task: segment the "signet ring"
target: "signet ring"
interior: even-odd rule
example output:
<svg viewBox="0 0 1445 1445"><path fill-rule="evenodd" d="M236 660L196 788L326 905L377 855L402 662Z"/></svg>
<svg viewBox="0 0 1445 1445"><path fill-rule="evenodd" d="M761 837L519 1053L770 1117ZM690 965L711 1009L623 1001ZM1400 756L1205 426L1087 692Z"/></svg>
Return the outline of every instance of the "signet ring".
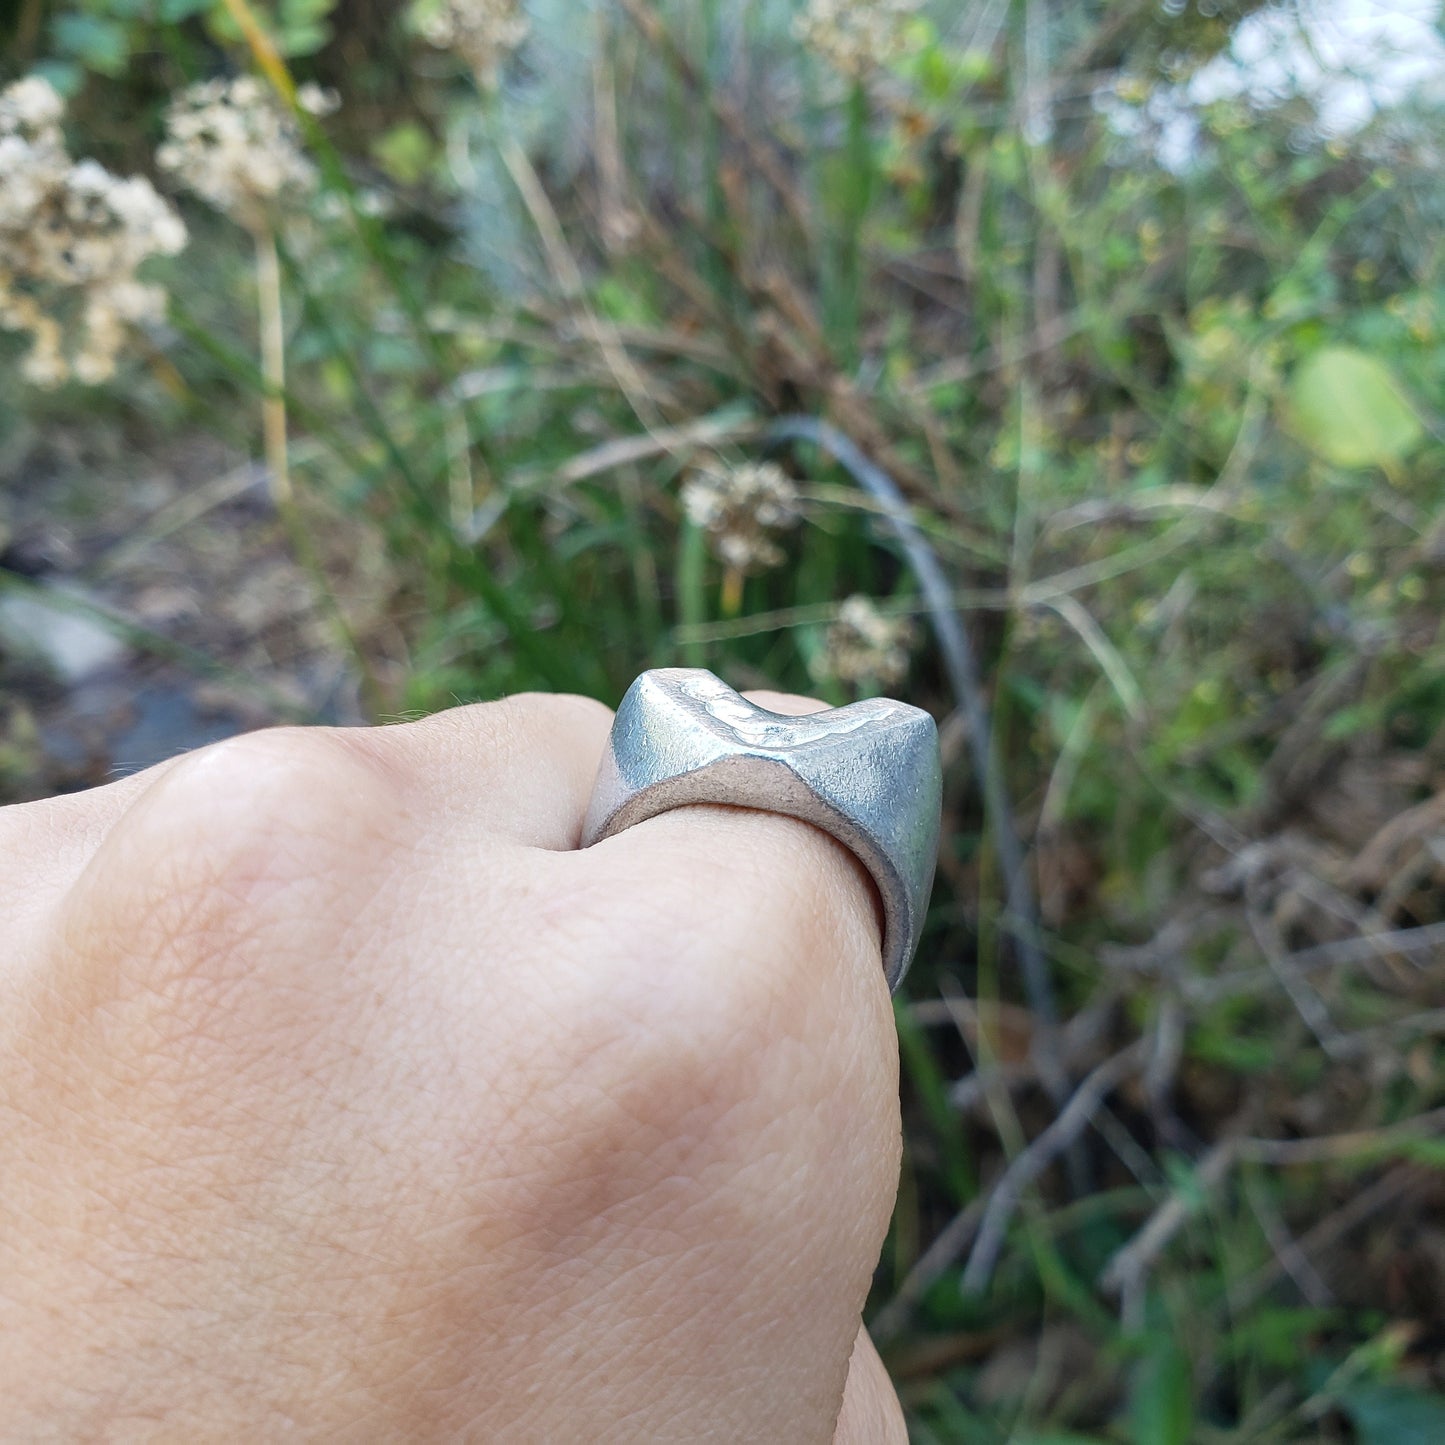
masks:
<svg viewBox="0 0 1445 1445"><path fill-rule="evenodd" d="M897 989L917 949L936 866L941 814L941 772L937 728L928 712L891 699L873 699L799 717L773 713L747 700L705 669L668 668L646 671L633 683L618 708L587 812L581 841L584 848L675 808L698 804L719 804L762 810L802 820L829 834L858 857L876 884L883 911L883 965L889 989Z"/></svg>

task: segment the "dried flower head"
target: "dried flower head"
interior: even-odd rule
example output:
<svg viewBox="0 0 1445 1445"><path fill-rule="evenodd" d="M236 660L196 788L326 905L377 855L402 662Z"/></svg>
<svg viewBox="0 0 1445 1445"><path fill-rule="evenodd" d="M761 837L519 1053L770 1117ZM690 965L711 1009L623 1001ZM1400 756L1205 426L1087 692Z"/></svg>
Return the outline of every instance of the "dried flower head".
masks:
<svg viewBox="0 0 1445 1445"><path fill-rule="evenodd" d="M907 26L917 13L919 0L811 0L794 22L794 34L801 43L843 74L856 78L877 67L886 66L905 52Z"/></svg>
<svg viewBox="0 0 1445 1445"><path fill-rule="evenodd" d="M714 551L728 567L745 572L779 565L784 557L773 535L795 525L800 517L797 488L777 464L766 462L746 463L733 468L699 470L683 485L682 502L690 522L707 531Z"/></svg>
<svg viewBox="0 0 1445 1445"><path fill-rule="evenodd" d="M64 101L48 81L38 76L31 76L16 82L0 93L0 135L23 137L33 142L43 136L58 146L60 139L58 127L64 115Z"/></svg>
<svg viewBox="0 0 1445 1445"><path fill-rule="evenodd" d="M855 594L844 601L834 622L829 628L824 647L814 661L811 669L817 679L886 687L898 684L907 674L910 650L916 635L912 621L905 617L894 618L883 615L871 599Z"/></svg>
<svg viewBox="0 0 1445 1445"><path fill-rule="evenodd" d="M296 122L269 88L253 76L208 81L189 87L173 101L167 112L167 138L157 153L158 163L209 204L252 232L268 229L287 200L315 189L316 170L302 152ZM298 91L298 104L312 114L324 114L335 108L334 97L312 85Z"/></svg>
<svg viewBox="0 0 1445 1445"><path fill-rule="evenodd" d="M524 42L530 26L520 0L418 0L411 13L412 24L425 41L435 47L454 51L470 66L479 86L488 89L495 85L500 65Z"/></svg>
<svg viewBox="0 0 1445 1445"><path fill-rule="evenodd" d="M72 378L92 385L111 377L130 324L160 320L166 306L164 289L137 279L138 267L151 256L177 254L187 242L184 224L144 177L117 178L93 160L71 161L60 128L65 104L47 81L31 76L0 92L0 327L29 333L33 344L21 370L36 385L53 386Z"/></svg>

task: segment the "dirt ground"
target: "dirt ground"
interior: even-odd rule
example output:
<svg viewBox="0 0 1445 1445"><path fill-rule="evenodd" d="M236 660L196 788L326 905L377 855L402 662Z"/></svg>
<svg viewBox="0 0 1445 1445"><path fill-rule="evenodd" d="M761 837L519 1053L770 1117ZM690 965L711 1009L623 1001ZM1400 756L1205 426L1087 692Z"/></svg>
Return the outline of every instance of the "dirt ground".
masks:
<svg viewBox="0 0 1445 1445"><path fill-rule="evenodd" d="M354 680L338 650L311 581L291 556L258 467L209 438L190 437L138 459L108 436L59 434L37 437L0 472L0 800L18 801L93 785L237 732L282 721L361 722Z"/></svg>

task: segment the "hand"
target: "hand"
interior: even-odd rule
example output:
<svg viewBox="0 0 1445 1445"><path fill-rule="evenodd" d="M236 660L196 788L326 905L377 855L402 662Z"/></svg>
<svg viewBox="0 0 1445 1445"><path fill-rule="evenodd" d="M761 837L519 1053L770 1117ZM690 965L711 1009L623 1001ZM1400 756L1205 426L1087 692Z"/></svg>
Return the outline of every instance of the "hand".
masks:
<svg viewBox="0 0 1445 1445"><path fill-rule="evenodd" d="M0 1439L279 1439L553 1441L903 1441L899 1407L858 1319L893 1204L899 1148L896 1052L871 886L851 854L803 823L745 810L689 807L578 852L578 831L611 715L583 698L525 696L380 730L280 730L227 741L92 793L0 810Z"/></svg>

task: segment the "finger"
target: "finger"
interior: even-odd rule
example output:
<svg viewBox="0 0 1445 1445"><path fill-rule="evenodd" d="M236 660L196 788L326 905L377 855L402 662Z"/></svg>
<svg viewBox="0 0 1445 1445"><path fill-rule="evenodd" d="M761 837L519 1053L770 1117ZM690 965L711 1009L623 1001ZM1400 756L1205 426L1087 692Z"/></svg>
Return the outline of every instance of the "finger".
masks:
<svg viewBox="0 0 1445 1445"><path fill-rule="evenodd" d="M268 758L284 768L288 754L306 755L313 787L321 791L347 775L345 764L364 757L390 777L411 811L443 828L463 827L471 836L490 830L542 848L574 848L612 715L602 704L583 697L522 694L497 702L459 707L413 723L366 729L281 728L224 740L100 788L0 810L0 855L17 864L5 881L14 886L20 867L33 862L62 886L79 871L133 806L173 771L204 777L206 789L244 797L268 767ZM337 766L327 767L326 748L334 746Z"/></svg>
<svg viewBox="0 0 1445 1445"><path fill-rule="evenodd" d="M782 866L763 881L786 890L799 881L805 886L791 899L803 917L818 913L820 906L838 909L841 917L860 914L870 922L869 932L882 952L882 910L873 879L859 859L833 837L807 824L750 809L694 804L632 828L601 845L620 853L652 847L652 841L677 826L679 817L701 822L680 824L688 838L697 837L703 848L702 868L691 877L705 875L711 882L732 872L746 889L756 858L749 847L719 849L717 826L731 812L784 823L785 834L795 839L805 834L812 837L804 855L781 859ZM804 695L753 690L742 694L750 701L770 711L795 717L828 709L828 704ZM633 877L654 877L647 871L652 865L639 858L630 871ZM676 877L686 888L692 880L678 875L676 868L664 869L661 878Z"/></svg>
<svg viewBox="0 0 1445 1445"><path fill-rule="evenodd" d="M907 1428L897 1394L866 1329L860 1328L851 1357L844 1398L834 1437L834 1445L907 1445Z"/></svg>
<svg viewBox="0 0 1445 1445"><path fill-rule="evenodd" d="M742 694L749 700L770 711L789 716L800 716L828 709L828 704L807 696L762 690L754 690ZM883 903L875 881L855 855L843 848L844 855L870 900L874 922L881 948L885 927Z"/></svg>
<svg viewBox="0 0 1445 1445"><path fill-rule="evenodd" d="M577 848L583 819L612 720L611 710L593 699L570 695L521 694L495 702L458 707L416 722L352 733L356 744L396 774L419 815L434 829L445 829L462 844L499 835L533 847L556 851Z"/></svg>
<svg viewBox="0 0 1445 1445"><path fill-rule="evenodd" d="M371 730L312 729L312 736L339 738L372 755L385 766L406 770L408 786L419 807L445 826L465 825L469 833L499 832L532 846L563 850L577 847L581 825L612 715L602 704L583 697L522 694L498 702L458 707L412 723ZM14 918L23 904L40 908L65 891L134 803L171 770L197 754L186 754L99 788L0 809L0 917ZM795 715L826 706L808 698L761 692L752 699L775 711Z"/></svg>
<svg viewBox="0 0 1445 1445"><path fill-rule="evenodd" d="M608 1159L648 1157L658 1181L628 1185L629 1203L674 1253L666 1276L671 1297L688 1301L730 1342L718 1370L738 1384L737 1419L749 1419L748 1382L766 1381L770 1405L791 1400L789 1422L776 1438L831 1439L863 1308L896 1192L899 1141L896 1042L869 877L849 851L807 823L759 810L696 805L667 812L557 862L569 901L568 930L598 941L563 984L548 986L591 1028L586 1066L570 1076L578 1089L594 1071L623 1119ZM657 1201L675 1194L690 1200L685 1216L668 1216ZM725 1298L718 1298L718 1255L735 1262ZM759 701L781 711L791 700L770 696ZM603 1276L611 1256L599 1248Z"/></svg>
<svg viewBox="0 0 1445 1445"><path fill-rule="evenodd" d="M465 706L409 724L373 729L284 728L243 735L168 760L153 769L83 793L0 809L0 921L13 929L42 918L73 888L118 826L148 800L156 799L168 834L193 824L197 841L214 842L216 833L251 835L286 826L298 812L347 829L354 837L410 834L431 850L441 843L457 843L472 854L489 839L501 836L539 849L574 849L611 718L610 710L588 698L527 694L492 703ZM357 762L368 764L386 784L386 806L399 812L393 828L383 828L356 777Z"/></svg>
<svg viewBox="0 0 1445 1445"><path fill-rule="evenodd" d="M808 696L764 690L750 690L741 695L764 709L784 715L797 716L827 710L828 704Z"/></svg>

